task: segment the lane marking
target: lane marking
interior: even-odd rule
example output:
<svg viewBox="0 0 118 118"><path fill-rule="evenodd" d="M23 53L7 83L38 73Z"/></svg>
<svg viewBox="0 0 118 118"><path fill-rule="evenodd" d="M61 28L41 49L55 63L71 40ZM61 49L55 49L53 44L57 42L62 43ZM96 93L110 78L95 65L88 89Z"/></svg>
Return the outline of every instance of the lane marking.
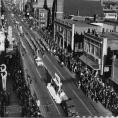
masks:
<svg viewBox="0 0 118 118"><path fill-rule="evenodd" d="M47 88L46 88L49 95L57 111L60 116L61 114L55 102L49 92ZM40 72L38 70L36 66L36 70L40 78L41 78ZM32 60L31 57L28 59Z"/></svg>
<svg viewBox="0 0 118 118"><path fill-rule="evenodd" d="M28 35L29 34L32 41L35 45L37 47L39 47L35 40L36 40L36 39L32 37L30 33L28 31ZM26 28L25 30L27 30Z"/></svg>
<svg viewBox="0 0 118 118"><path fill-rule="evenodd" d="M33 45L25 34L24 35L24 36L27 41L32 49L34 49L34 46Z"/></svg>
<svg viewBox="0 0 118 118"><path fill-rule="evenodd" d="M57 105L53 99L47 88L47 91L59 115L61 115L61 114L58 108ZM39 72L36 66L36 70L40 78L41 78L41 74ZM34 61L32 60L31 56L29 56L30 61L33 63L34 66ZM26 50L26 47L24 43L22 40L20 40L22 42L22 46L25 47ZM24 35L26 39L29 42L29 40L28 37L26 35ZM31 41L33 39L32 36L30 35L31 38ZM20 39L22 38L19 35ZM35 42L35 44L37 43L35 41L32 41ZM29 43L31 45L31 43ZM33 47L32 45L31 47ZM29 32L28 32L29 35ZM39 37L39 36L38 36ZM27 39L28 39L28 40ZM36 45L37 46L37 45Z"/></svg>
<svg viewBox="0 0 118 118"><path fill-rule="evenodd" d="M59 115L61 115L61 114L55 102L49 92L47 88L47 91L55 107ZM34 66L34 67L36 70L40 78L41 78L41 75L37 68L37 67ZM30 61L33 63L33 61L31 57L29 56Z"/></svg>
<svg viewBox="0 0 118 118"><path fill-rule="evenodd" d="M63 79L64 80L66 80L61 73L56 66L53 66ZM48 55L47 57L48 61L53 65L55 64L53 63L52 63L51 59L49 59ZM45 55L44 54L44 56L45 56Z"/></svg>

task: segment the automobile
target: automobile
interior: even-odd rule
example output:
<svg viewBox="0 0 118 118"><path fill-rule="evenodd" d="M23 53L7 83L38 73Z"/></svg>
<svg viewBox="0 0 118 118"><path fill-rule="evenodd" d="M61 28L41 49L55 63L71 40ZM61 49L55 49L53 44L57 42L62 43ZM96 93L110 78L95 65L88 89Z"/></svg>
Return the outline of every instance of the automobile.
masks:
<svg viewBox="0 0 118 118"><path fill-rule="evenodd" d="M41 58L38 56L39 57L35 58L35 63L36 61L37 66L44 66L44 64Z"/></svg>

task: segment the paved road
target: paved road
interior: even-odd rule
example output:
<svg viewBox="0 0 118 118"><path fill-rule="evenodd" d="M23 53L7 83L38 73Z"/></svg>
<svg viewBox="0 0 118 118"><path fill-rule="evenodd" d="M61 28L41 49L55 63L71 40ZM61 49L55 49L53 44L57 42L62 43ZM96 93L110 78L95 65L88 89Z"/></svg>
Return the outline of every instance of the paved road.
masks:
<svg viewBox="0 0 118 118"><path fill-rule="evenodd" d="M70 101L70 104L73 104L75 109L76 110L77 110L80 116L104 116L108 115L108 112L105 112L105 108L104 110L103 107L99 106L95 103L94 103L84 95L82 91L77 89L77 88L74 83L74 82L70 73L68 72L57 63L55 58L49 54L46 54L43 59L45 65L48 69L49 73L53 76L55 72L58 73L58 74L61 78L63 82L63 88L67 95L69 97L73 100ZM22 27L26 30L23 30L28 33L30 37L27 38L33 41L41 38L42 37L37 34L33 32L28 29L26 28L28 27ZM24 23L20 23L24 26L26 25ZM18 18L17 19L18 21Z"/></svg>
<svg viewBox="0 0 118 118"><path fill-rule="evenodd" d="M93 102L84 95L82 91L77 89L74 83L72 78L73 78L69 72L65 71L65 68L62 68L58 63L53 55L48 54L46 55L45 55L43 59L44 63L48 69L49 72L53 77L55 72L58 73L58 74L61 78L63 82L63 88L67 95L71 98L72 98L72 104L74 104L75 108L79 113L80 116L83 116L83 114L86 116L106 116L111 115L111 113L102 107L100 103L97 104Z"/></svg>
<svg viewBox="0 0 118 118"><path fill-rule="evenodd" d="M83 114L86 116L107 116L112 114L108 111L109 110L104 109L102 105L99 103L97 104L93 102L84 95L82 91L77 89L74 83L72 77L73 79L73 76L58 64L58 63L53 55L48 54L46 55L45 55L43 59L44 63L48 69L49 72L53 77L55 72L58 73L58 74L61 78L63 82L63 88L67 95L71 98L73 98L71 102L72 102L73 105L74 103L75 108L79 113L80 116L83 116ZM35 36L37 35L37 38L38 36L35 32Z"/></svg>
<svg viewBox="0 0 118 118"><path fill-rule="evenodd" d="M9 25L13 26L14 29L13 30L14 37L18 39L20 42L21 40L21 51L23 54L24 55L23 58L25 68L30 75L32 79L34 89L35 89L36 94L38 98L39 100L40 98L41 104L41 108L42 112L45 117L55 117L64 116L64 114L60 106L56 104L55 103L54 101L47 90L46 86L45 85L41 79L46 77L45 76L45 75L42 68L37 68L36 64L34 63L32 47L29 39L31 38L27 36L29 35L21 36L20 35L19 37L18 32L14 25L10 19L10 15L8 15L9 23Z"/></svg>

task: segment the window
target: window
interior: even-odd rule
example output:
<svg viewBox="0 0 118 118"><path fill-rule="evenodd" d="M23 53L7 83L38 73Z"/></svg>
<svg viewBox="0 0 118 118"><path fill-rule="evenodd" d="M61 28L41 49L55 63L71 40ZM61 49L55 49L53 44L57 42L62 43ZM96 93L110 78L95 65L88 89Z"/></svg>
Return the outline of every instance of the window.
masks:
<svg viewBox="0 0 118 118"><path fill-rule="evenodd" d="M94 45L91 45L91 54L94 55Z"/></svg>
<svg viewBox="0 0 118 118"><path fill-rule="evenodd" d="M40 13L40 17L44 17L44 13Z"/></svg>

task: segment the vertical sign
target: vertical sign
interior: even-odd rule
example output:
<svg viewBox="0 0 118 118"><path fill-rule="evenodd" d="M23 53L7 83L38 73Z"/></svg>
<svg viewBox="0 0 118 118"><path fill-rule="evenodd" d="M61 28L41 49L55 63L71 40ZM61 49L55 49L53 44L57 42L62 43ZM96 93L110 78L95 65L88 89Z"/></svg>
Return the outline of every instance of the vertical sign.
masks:
<svg viewBox="0 0 118 118"><path fill-rule="evenodd" d="M103 38L103 41L102 46L103 44L102 49L102 58L101 61L102 59L101 66L101 75L103 75L104 69L104 55L107 55L107 38Z"/></svg>
<svg viewBox="0 0 118 118"><path fill-rule="evenodd" d="M71 42L72 46L71 44L72 51L74 51L74 32L75 26L76 25L72 24L72 44Z"/></svg>
<svg viewBox="0 0 118 118"><path fill-rule="evenodd" d="M4 51L5 49L5 36L3 32L1 30L0 33L0 51Z"/></svg>
<svg viewBox="0 0 118 118"><path fill-rule="evenodd" d="M8 40L11 45L12 43L12 26L9 26L8 29Z"/></svg>
<svg viewBox="0 0 118 118"><path fill-rule="evenodd" d="M107 38L103 38L103 56L106 55L107 55Z"/></svg>
<svg viewBox="0 0 118 118"><path fill-rule="evenodd" d="M6 65L5 64L1 64L0 67L0 71L2 79L2 84L3 90L7 91L6 90L6 82L7 76Z"/></svg>

